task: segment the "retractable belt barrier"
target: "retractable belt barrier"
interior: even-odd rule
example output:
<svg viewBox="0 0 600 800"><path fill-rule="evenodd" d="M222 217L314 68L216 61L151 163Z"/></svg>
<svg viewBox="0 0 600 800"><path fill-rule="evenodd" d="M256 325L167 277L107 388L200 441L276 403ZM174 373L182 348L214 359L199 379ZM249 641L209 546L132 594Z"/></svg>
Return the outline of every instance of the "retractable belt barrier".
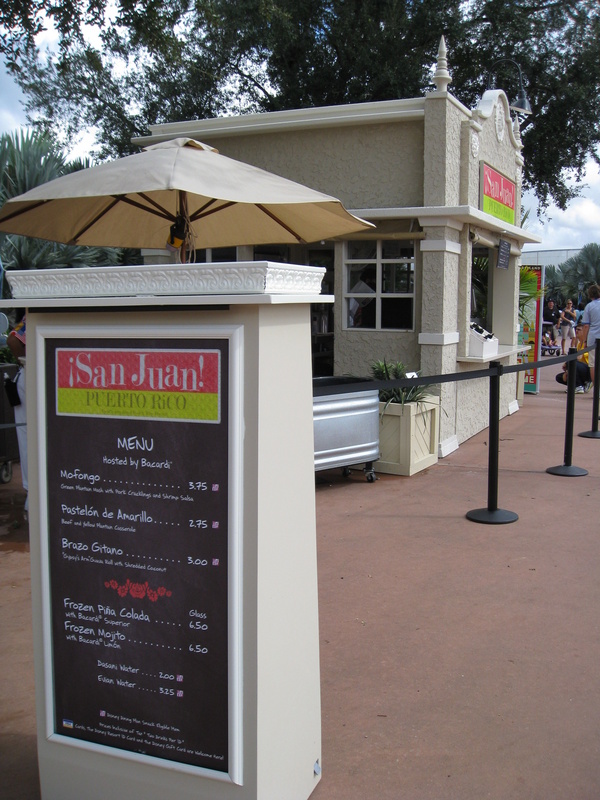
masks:
<svg viewBox="0 0 600 800"><path fill-rule="evenodd" d="M506 366L497 361L491 361L488 368L466 372L432 376L423 376L385 381L373 380L365 384L364 378L355 384L347 383L339 387L331 386L314 389L314 395L381 389L405 388L487 378L490 382L489 404L488 500L487 507L470 511L465 515L472 521L489 524L502 524L517 521L517 513L498 508L499 433L500 379L502 375L546 367L567 362L567 397L563 464L547 468L547 473L567 477L586 476L588 471L572 464L572 454L576 384L576 363L578 356L595 350L595 365L600 366L600 337L592 347L576 350L572 348L567 355L548 358L542 361ZM600 368L596 368L594 373L592 415L592 430L577 434L586 438L600 438L598 427L600 400Z"/></svg>

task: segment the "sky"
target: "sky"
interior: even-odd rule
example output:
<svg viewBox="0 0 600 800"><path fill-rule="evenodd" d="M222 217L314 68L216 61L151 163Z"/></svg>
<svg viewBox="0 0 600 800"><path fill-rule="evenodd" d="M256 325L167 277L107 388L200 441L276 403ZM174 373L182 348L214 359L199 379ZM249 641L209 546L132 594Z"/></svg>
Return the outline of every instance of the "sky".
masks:
<svg viewBox="0 0 600 800"><path fill-rule="evenodd" d="M538 250L577 249L589 243L600 243L600 169L590 158L588 162L585 175L581 185L581 196L573 200L563 212L555 206L550 206L541 222L537 217L537 204L535 196L531 193L524 193L522 200L523 210L531 209L526 227L529 232L543 237L542 244L525 245L524 251Z"/></svg>
<svg viewBox="0 0 600 800"><path fill-rule="evenodd" d="M523 208L530 211L527 229L531 233L541 236L543 240L540 244L526 244L523 251L578 249L589 243L600 243L600 171L597 165L590 160L588 164L582 187L581 196L570 203L566 210L562 211L554 206L550 206L542 219L537 218L537 204L534 194L526 193L523 198ZM23 95L14 81L6 72L2 63L0 67L0 132L12 132L27 124L22 104ZM75 151L71 156L84 155L82 151Z"/></svg>
<svg viewBox="0 0 600 800"><path fill-rule="evenodd" d="M0 133L9 132L11 133L26 123L25 115L21 103L23 96L19 88L11 77L6 73L3 60L0 65Z"/></svg>

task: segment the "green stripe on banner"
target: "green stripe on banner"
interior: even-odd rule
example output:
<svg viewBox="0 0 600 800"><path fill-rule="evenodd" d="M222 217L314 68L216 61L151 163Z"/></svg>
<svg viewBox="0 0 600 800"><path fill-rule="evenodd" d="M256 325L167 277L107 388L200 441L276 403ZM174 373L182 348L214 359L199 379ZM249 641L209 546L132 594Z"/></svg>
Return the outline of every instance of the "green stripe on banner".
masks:
<svg viewBox="0 0 600 800"><path fill-rule="evenodd" d="M483 201L483 211L501 220L510 224L514 224L515 218L515 213L513 209L487 196L484 196Z"/></svg>
<svg viewBox="0 0 600 800"><path fill-rule="evenodd" d="M211 393L190 393L117 390L64 389L57 389L57 414L128 418L152 418L170 420L207 421L214 422L219 421L219 395Z"/></svg>

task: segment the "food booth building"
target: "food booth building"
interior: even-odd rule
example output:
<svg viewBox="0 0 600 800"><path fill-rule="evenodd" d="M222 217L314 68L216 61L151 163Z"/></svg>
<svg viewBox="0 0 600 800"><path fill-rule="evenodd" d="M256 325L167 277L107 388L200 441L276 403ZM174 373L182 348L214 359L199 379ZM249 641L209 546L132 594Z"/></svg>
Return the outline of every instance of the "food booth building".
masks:
<svg viewBox="0 0 600 800"><path fill-rule="evenodd" d="M202 252L199 260L279 260L327 267L323 293L335 295L335 304L312 307L313 373L368 376L372 360L400 361L423 376L476 371L495 359L506 365L517 363L519 273L523 243L540 241L520 226L523 161L518 119L513 117L504 91L486 90L475 110L467 108L447 90L451 79L442 38L433 82L436 89L419 98L296 110L154 125L147 136L133 140L142 146L179 137L195 138L216 148L222 154L249 163L339 198L349 210L375 224L372 230L346 239L289 246L247 247ZM488 425L488 380L479 379L440 383L439 457L445 456ZM501 379L500 416L518 411L516 374ZM473 283L474 264L486 263L487 289L483 310ZM495 336L498 348L483 345L470 330L474 319Z"/></svg>

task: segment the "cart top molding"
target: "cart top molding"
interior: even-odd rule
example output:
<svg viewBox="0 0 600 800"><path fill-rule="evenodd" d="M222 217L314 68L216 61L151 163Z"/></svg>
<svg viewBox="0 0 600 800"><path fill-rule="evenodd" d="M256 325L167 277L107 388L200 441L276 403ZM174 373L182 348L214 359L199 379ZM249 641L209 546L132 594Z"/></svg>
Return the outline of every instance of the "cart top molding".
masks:
<svg viewBox="0 0 600 800"><path fill-rule="evenodd" d="M156 305L159 297L161 305L195 304L208 305L225 302L233 304L333 302L333 297L320 294L325 268L263 261L237 262L123 266L86 268L10 271L7 276L13 296L12 300L0 301L0 307L14 307L16 300L29 307L72 305L72 300L77 299L79 305L96 305L101 298L107 299L106 305Z"/></svg>

